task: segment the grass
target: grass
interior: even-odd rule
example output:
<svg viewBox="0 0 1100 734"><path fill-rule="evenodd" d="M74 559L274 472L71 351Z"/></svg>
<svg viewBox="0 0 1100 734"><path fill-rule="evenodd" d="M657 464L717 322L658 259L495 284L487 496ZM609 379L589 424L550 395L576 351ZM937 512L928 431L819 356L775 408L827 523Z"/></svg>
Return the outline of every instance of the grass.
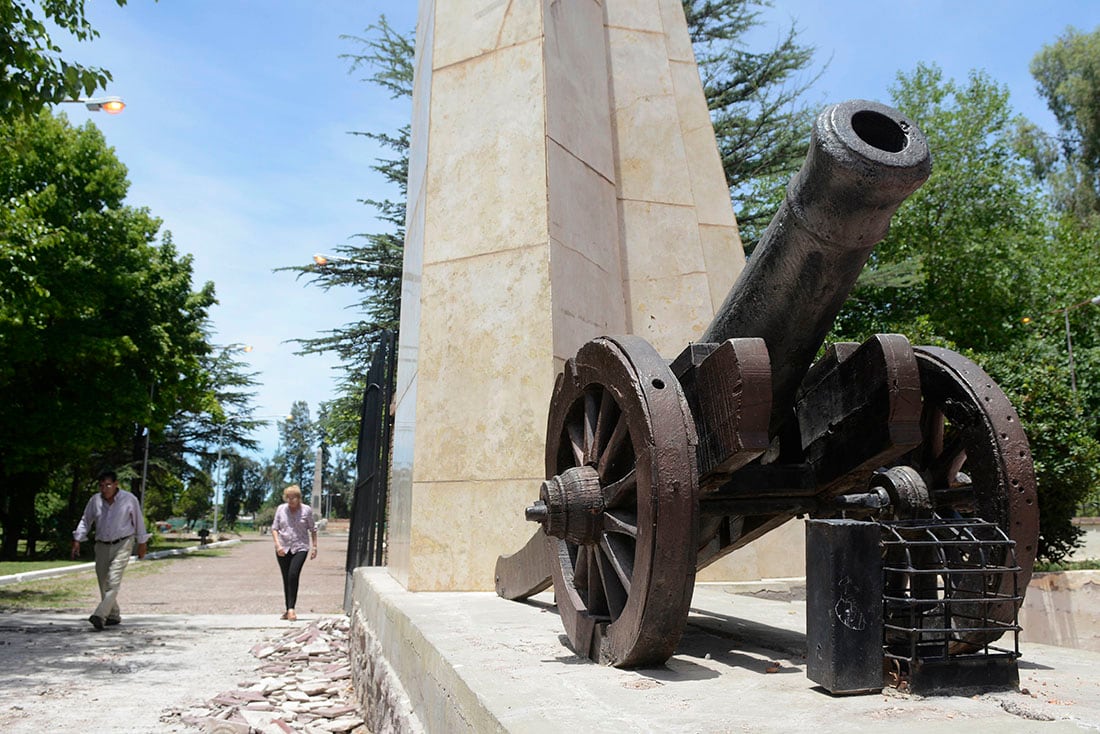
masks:
<svg viewBox="0 0 1100 734"><path fill-rule="evenodd" d="M0 611L16 611L51 610L55 611L79 610L86 606L86 599L98 597L98 586L94 571L90 571L59 577L15 584L0 587Z"/></svg>
<svg viewBox="0 0 1100 734"><path fill-rule="evenodd" d="M48 560L46 561L24 561L0 562L0 576L10 575L45 569L68 566L81 561L63 560Z"/></svg>
<svg viewBox="0 0 1100 734"><path fill-rule="evenodd" d="M29 611L80 611L99 598L98 585L94 570L89 569L62 576L12 584L0 587L0 612ZM163 561L173 562L184 562L190 559L226 556L230 549L210 549L160 560L156 563L129 564L126 573L127 578L166 571ZM0 564L0 567L20 566L18 570L5 573L14 573L34 570L29 566L48 567L73 565L73 561L59 562L24 562ZM196 545L192 542L181 547L190 547ZM93 559L82 559L76 562L85 562ZM157 550L165 550L162 544Z"/></svg>
<svg viewBox="0 0 1100 734"><path fill-rule="evenodd" d="M81 556L74 561L68 558L68 546L60 557L48 560L21 560L0 562L0 576L17 574L26 572L67 566L76 563L94 562L94 557L92 542L83 544ZM147 547L149 552L195 547L199 544L195 540L158 538ZM21 543L20 550L25 552L25 543ZM57 555L48 552L43 555Z"/></svg>

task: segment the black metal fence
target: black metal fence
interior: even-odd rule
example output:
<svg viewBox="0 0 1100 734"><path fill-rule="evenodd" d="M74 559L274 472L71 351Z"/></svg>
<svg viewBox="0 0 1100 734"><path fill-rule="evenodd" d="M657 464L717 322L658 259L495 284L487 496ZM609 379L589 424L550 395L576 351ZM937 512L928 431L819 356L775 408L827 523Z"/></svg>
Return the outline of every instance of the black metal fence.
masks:
<svg viewBox="0 0 1100 734"><path fill-rule="evenodd" d="M357 479L352 503L346 566L345 609L349 610L352 574L359 566L374 566L383 564L392 419L390 408L395 385L396 369L396 334L385 330L371 362L362 403L360 429L357 448Z"/></svg>

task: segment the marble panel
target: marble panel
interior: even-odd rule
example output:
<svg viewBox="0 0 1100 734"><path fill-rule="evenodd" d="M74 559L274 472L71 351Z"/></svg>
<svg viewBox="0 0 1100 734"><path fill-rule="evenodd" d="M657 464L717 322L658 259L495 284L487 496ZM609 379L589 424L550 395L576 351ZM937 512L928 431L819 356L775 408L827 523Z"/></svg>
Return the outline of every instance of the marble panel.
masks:
<svg viewBox="0 0 1100 734"><path fill-rule="evenodd" d="M625 302L621 277L617 262L612 273L602 269L582 254L556 241L551 239L551 273L553 301L553 340L554 356L563 359L572 357L582 344L598 336L627 333Z"/></svg>
<svg viewBox="0 0 1100 734"><path fill-rule="evenodd" d="M689 341L697 341L713 317L706 275L702 272L656 279L631 279L628 284L631 309L632 333L645 338L666 358L673 358L680 353Z"/></svg>
<svg viewBox="0 0 1100 734"><path fill-rule="evenodd" d="M415 443L417 380L414 372L406 390L396 405L393 430L393 447L388 491L389 495L386 560L391 576L407 587L412 557L411 552L413 489L412 478L414 458L413 449Z"/></svg>
<svg viewBox="0 0 1100 734"><path fill-rule="evenodd" d="M443 33L435 32L434 69L440 69L501 49L542 38L542 1L524 0L448 0L437 4L435 11L435 27L446 29Z"/></svg>
<svg viewBox="0 0 1100 734"><path fill-rule="evenodd" d="M541 43L532 42L433 72L430 142L432 151L427 178L427 191L431 200L426 219L426 263L473 257L498 250L545 243L547 236L544 104Z"/></svg>
<svg viewBox="0 0 1100 734"><path fill-rule="evenodd" d="M663 278L692 273L704 273L706 265L701 246L695 211L691 206L672 205L641 201L623 200L620 205L620 226L625 254L624 276L630 280Z"/></svg>
<svg viewBox="0 0 1100 734"><path fill-rule="evenodd" d="M547 244L425 266L418 378L417 425L413 482L477 480L487 477L515 477L541 473L547 396L551 393L554 377L552 363L551 291Z"/></svg>
<svg viewBox="0 0 1100 734"><path fill-rule="evenodd" d="M538 526L524 521L524 508L537 498L542 472L532 476L489 481L416 483L414 487L415 503L412 543L413 561L407 587L410 591L493 591L496 557L519 550Z"/></svg>
<svg viewBox="0 0 1100 734"><path fill-rule="evenodd" d="M575 0L569 3L552 2L547 5L545 24L546 123L548 136L610 181L614 179L614 172L608 75L608 52L602 9L596 0Z"/></svg>
<svg viewBox="0 0 1100 734"><path fill-rule="evenodd" d="M615 185L552 141L547 142L549 236L562 244L580 253L602 270L619 278L621 257L617 199Z"/></svg>
<svg viewBox="0 0 1100 734"><path fill-rule="evenodd" d="M741 241L736 227L701 225L699 231L703 257L705 261L713 312L717 312L745 265L745 257Z"/></svg>
<svg viewBox="0 0 1100 734"><path fill-rule="evenodd" d="M411 200L420 191L427 168L429 121L430 115L432 75L431 71L434 9L435 1L431 0L420 4L416 40L416 54L414 60L414 73L407 190Z"/></svg>
<svg viewBox="0 0 1100 734"><path fill-rule="evenodd" d="M670 60L689 62L695 65L695 57L688 30L681 0L659 0L659 8L666 39L667 55Z"/></svg>
<svg viewBox="0 0 1100 734"><path fill-rule="evenodd" d="M672 96L674 91L663 34L642 32L609 27L607 34L612 109L616 111L629 108L652 96Z"/></svg>
<svg viewBox="0 0 1100 734"><path fill-rule="evenodd" d="M609 27L635 30L663 34L663 28L660 8L657 0L605 0L604 4L606 9L606 22Z"/></svg>
<svg viewBox="0 0 1100 734"><path fill-rule="evenodd" d="M684 143L687 168L691 182L691 188L699 223L734 226L735 220L726 180L716 142L713 128L695 63L671 63L671 71L676 91L677 106Z"/></svg>
<svg viewBox="0 0 1100 734"><path fill-rule="evenodd" d="M615 120L619 157L617 172L621 198L639 201L666 203L687 206L692 205L691 181L688 173L684 143L676 118L676 104L672 96L655 96L640 100L632 106L617 110ZM654 156L653 151L663 151L661 156Z"/></svg>

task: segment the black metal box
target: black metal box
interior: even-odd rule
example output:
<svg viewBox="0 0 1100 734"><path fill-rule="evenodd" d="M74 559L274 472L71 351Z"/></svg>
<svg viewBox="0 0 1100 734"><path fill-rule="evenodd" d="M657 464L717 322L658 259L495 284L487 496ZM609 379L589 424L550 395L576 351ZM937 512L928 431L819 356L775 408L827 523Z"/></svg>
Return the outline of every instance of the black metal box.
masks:
<svg viewBox="0 0 1100 734"><path fill-rule="evenodd" d="M806 524L807 632L807 677L835 695L879 691L883 686L882 612L883 598L881 532L878 523L849 520L808 520Z"/></svg>

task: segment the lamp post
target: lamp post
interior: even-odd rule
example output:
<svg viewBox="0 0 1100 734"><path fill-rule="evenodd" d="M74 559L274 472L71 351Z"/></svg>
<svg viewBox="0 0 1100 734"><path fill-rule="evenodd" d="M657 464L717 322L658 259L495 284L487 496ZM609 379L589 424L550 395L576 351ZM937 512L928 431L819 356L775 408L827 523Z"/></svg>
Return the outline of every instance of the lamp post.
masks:
<svg viewBox="0 0 1100 734"><path fill-rule="evenodd" d="M216 461L217 475L214 488L213 527L214 540L217 540L218 524L219 489L224 471L221 465L223 449L223 441L225 424L224 422L219 426L218 443L218 449Z"/></svg>
<svg viewBox="0 0 1100 734"><path fill-rule="evenodd" d="M1100 305L1100 295L1098 295L1080 302L1048 311L1047 313L1056 313L1061 312L1063 316L1067 349L1068 362L1071 380L1071 390L1076 400L1077 392L1077 384L1070 323L1069 312L1088 305ZM1024 317L1021 321L1025 324L1031 323L1033 319L1029 317Z"/></svg>
<svg viewBox="0 0 1100 734"><path fill-rule="evenodd" d="M119 97L115 96L106 96L108 97L85 98L81 98L62 100L61 103L84 104L87 110L94 112L102 111L112 115L121 113L125 109L126 105L124 101Z"/></svg>

